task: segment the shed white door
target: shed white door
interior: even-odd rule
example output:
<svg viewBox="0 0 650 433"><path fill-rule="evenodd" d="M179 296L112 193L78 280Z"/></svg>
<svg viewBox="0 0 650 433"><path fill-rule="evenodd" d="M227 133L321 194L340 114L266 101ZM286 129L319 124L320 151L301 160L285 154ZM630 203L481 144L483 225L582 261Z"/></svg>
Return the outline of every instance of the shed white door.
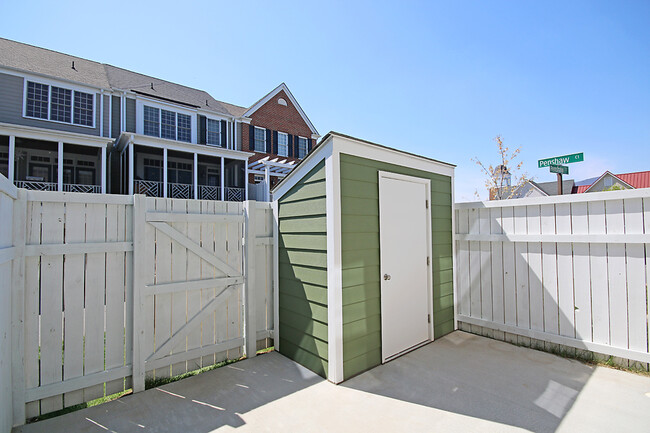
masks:
<svg viewBox="0 0 650 433"><path fill-rule="evenodd" d="M427 202L429 186L429 180L381 172L379 178L381 280L382 361L384 362L430 339L429 309L429 280L427 259L430 242Z"/></svg>

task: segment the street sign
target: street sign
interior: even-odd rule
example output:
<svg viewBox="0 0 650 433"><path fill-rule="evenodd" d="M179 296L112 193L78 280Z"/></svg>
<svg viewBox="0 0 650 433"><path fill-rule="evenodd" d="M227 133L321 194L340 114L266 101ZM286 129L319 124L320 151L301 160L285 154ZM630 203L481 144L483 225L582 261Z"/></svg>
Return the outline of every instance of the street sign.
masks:
<svg viewBox="0 0 650 433"><path fill-rule="evenodd" d="M538 168L542 168L547 167L553 165L559 165L584 161L584 155L581 151L581 153L577 153L563 156L549 158L538 160Z"/></svg>
<svg viewBox="0 0 650 433"><path fill-rule="evenodd" d="M551 173L558 173L566 175L570 174L569 173L569 167L560 165L550 165L549 168Z"/></svg>

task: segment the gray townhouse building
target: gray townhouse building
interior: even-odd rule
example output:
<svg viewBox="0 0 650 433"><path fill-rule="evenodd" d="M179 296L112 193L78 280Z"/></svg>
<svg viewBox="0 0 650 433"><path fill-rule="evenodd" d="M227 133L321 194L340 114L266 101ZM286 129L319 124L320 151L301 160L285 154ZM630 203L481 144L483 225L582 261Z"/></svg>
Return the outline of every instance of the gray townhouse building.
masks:
<svg viewBox="0 0 650 433"><path fill-rule="evenodd" d="M92 193L143 194L159 197L241 201L247 199L249 179L266 182L267 188L272 184L268 174L283 177L306 153L273 144L271 137L292 137L292 131L281 131L265 128L255 116L274 125L301 125L301 137L295 136L295 143L308 143L309 151L319 135L286 86L282 84L251 107L243 107L216 100L207 92L105 64L5 39L0 38L0 172L19 187L40 190ZM248 136L253 124L271 139L260 147L250 145ZM242 143L242 130L248 142ZM282 122L285 117L292 122Z"/></svg>

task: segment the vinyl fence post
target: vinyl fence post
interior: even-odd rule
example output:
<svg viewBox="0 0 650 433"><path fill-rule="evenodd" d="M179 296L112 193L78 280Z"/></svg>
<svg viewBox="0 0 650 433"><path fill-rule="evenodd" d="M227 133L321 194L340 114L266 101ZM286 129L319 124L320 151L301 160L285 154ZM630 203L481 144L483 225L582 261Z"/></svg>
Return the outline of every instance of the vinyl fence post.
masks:
<svg viewBox="0 0 650 433"><path fill-rule="evenodd" d="M12 315L12 359L11 363L12 373L13 426L24 425L26 420L25 397L24 362L24 335L25 291L24 282L25 262L24 253L26 238L27 205L26 190L18 188L17 198L14 202L12 221L13 236L12 243L15 249L14 257L12 265L12 293L11 297Z"/></svg>
<svg viewBox="0 0 650 433"><path fill-rule="evenodd" d="M132 320L133 328L133 345L132 364L133 370L132 377L134 393L144 391L145 387L145 361L142 350L144 345L144 328L145 324L142 323L143 309L142 289L146 283L144 260L147 253L144 249L145 245L146 203L146 196L137 194L139 195L133 195L133 241L134 245L133 254L133 301L133 316Z"/></svg>
<svg viewBox="0 0 650 433"><path fill-rule="evenodd" d="M256 302L255 260L256 252L256 214L257 210L255 201L245 201L244 208L245 215L244 224L245 241L244 256L244 318L245 352L247 359L256 356L257 347Z"/></svg>

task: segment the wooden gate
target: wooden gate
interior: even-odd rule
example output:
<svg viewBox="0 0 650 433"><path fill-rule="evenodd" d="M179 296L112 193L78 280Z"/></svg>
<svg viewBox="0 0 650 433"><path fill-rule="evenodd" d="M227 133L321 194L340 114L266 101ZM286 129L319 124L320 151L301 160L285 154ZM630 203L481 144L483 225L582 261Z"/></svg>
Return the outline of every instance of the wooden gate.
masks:
<svg viewBox="0 0 650 433"><path fill-rule="evenodd" d="M139 275L134 275L134 361L133 383L134 391L144 389L144 378L163 378L177 375L227 359L242 357L244 342L243 316L244 300L243 286L244 282L243 243L245 218L241 203L179 200L136 196L134 204L134 258L141 262L134 268Z"/></svg>

